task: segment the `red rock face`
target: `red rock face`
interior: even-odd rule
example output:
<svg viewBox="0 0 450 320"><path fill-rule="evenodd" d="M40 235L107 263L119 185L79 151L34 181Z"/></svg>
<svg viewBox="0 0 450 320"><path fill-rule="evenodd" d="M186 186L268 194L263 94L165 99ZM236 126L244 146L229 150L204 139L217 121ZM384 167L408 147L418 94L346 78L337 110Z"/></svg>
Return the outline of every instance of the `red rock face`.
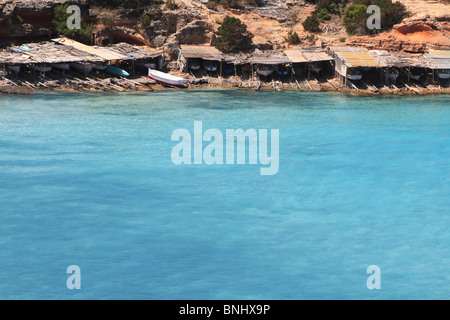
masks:
<svg viewBox="0 0 450 320"><path fill-rule="evenodd" d="M421 18L413 18L404 20L401 24L395 25L391 31L382 33L375 36L370 36L354 37L348 40L349 45L361 46L370 49L379 49L391 51L403 51L411 53L424 53L427 49L427 45L432 45L438 48L446 49L450 48L450 33L448 32L450 25L449 21L438 21L437 19Z"/></svg>

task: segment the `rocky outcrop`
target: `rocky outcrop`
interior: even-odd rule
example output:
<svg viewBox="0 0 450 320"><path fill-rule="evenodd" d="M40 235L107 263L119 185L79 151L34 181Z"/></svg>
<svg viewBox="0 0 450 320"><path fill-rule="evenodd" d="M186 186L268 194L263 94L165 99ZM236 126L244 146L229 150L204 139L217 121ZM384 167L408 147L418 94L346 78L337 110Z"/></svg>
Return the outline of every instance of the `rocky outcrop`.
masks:
<svg viewBox="0 0 450 320"><path fill-rule="evenodd" d="M55 35L55 30L52 21L54 18L54 9L57 5L69 3L79 5L83 15L89 16L89 8L87 0L42 0L38 1L28 0L17 1L7 0L1 1L0 12L0 42L7 42L25 40L30 41L40 40Z"/></svg>
<svg viewBox="0 0 450 320"><path fill-rule="evenodd" d="M200 20L192 22L187 25L176 33L176 37L177 41L181 44L185 44L194 43L194 44L211 42L213 35L214 30L212 25L207 22Z"/></svg>
<svg viewBox="0 0 450 320"><path fill-rule="evenodd" d="M360 46L370 49L381 49L391 51L403 51L411 53L423 53L427 51L427 46L432 46L438 48L446 49L450 48L450 43L449 22L443 20L431 19L427 16L422 18L415 18L405 19L402 23L395 25L391 31L382 33L378 35L372 36L352 37L347 43L351 45Z"/></svg>

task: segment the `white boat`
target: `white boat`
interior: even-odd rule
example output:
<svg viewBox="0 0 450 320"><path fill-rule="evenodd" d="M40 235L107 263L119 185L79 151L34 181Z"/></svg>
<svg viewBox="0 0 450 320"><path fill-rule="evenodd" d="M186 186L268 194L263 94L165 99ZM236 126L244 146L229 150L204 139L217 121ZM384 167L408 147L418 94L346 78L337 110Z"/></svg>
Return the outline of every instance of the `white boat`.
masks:
<svg viewBox="0 0 450 320"><path fill-rule="evenodd" d="M347 74L347 78L350 80L354 80L355 81L361 80L362 76L361 72L360 71L355 69L356 70L349 70Z"/></svg>
<svg viewBox="0 0 450 320"><path fill-rule="evenodd" d="M312 63L308 66L310 66L310 70L315 73L319 73L322 69L322 66L318 63Z"/></svg>
<svg viewBox="0 0 450 320"><path fill-rule="evenodd" d="M415 71L414 71L410 73L410 79L417 81L419 81L421 76L421 74L419 72Z"/></svg>
<svg viewBox="0 0 450 320"><path fill-rule="evenodd" d="M93 64L92 67L94 70L105 70L107 67L107 65L101 64Z"/></svg>
<svg viewBox="0 0 450 320"><path fill-rule="evenodd" d="M68 64L62 63L58 63L60 64L52 64L52 67L63 70L67 70L67 72L70 68L70 65Z"/></svg>
<svg viewBox="0 0 450 320"><path fill-rule="evenodd" d="M9 74L7 70L1 69L0 70L0 77L7 76Z"/></svg>
<svg viewBox="0 0 450 320"><path fill-rule="evenodd" d="M263 65L259 67L256 72L261 75L265 76L269 76L270 75L274 72L274 68L272 66L268 65Z"/></svg>
<svg viewBox="0 0 450 320"><path fill-rule="evenodd" d="M389 69L389 79L394 83L395 83L399 75L399 74L398 70L394 69Z"/></svg>
<svg viewBox="0 0 450 320"><path fill-rule="evenodd" d="M12 73L17 74L20 72L21 68L21 66L19 65L11 65L7 66L7 69L12 72Z"/></svg>
<svg viewBox="0 0 450 320"><path fill-rule="evenodd" d="M167 85L175 87L179 87L183 85L187 81L184 79L176 76L170 75L170 74L155 70L149 68L148 78L156 81L165 85Z"/></svg>
<svg viewBox="0 0 450 320"><path fill-rule="evenodd" d="M154 63L136 63L136 66L144 68L156 69L156 64Z"/></svg>
<svg viewBox="0 0 450 320"><path fill-rule="evenodd" d="M205 61L203 64L204 68L208 71L211 72L215 72L217 69L217 64L215 62L209 61Z"/></svg>
<svg viewBox="0 0 450 320"><path fill-rule="evenodd" d="M450 69L440 69L436 72L438 73L438 77L443 80L450 79Z"/></svg>
<svg viewBox="0 0 450 320"><path fill-rule="evenodd" d="M92 71L93 67L91 64L72 63L71 63L70 66L72 68L82 72L86 74L90 73Z"/></svg>
<svg viewBox="0 0 450 320"><path fill-rule="evenodd" d="M200 64L196 62L193 62L189 64L189 69L196 71L200 69Z"/></svg>
<svg viewBox="0 0 450 320"><path fill-rule="evenodd" d="M49 72L52 70L52 67L39 65L34 65L36 66L32 66L31 68L36 71L44 73Z"/></svg>

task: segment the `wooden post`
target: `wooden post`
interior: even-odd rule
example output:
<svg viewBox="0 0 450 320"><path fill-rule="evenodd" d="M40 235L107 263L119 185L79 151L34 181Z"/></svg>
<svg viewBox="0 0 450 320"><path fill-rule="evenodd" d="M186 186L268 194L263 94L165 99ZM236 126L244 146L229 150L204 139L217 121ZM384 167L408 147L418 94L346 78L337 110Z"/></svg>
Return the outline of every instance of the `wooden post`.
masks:
<svg viewBox="0 0 450 320"><path fill-rule="evenodd" d="M389 85L389 68L386 68L385 79L385 84L388 85Z"/></svg>

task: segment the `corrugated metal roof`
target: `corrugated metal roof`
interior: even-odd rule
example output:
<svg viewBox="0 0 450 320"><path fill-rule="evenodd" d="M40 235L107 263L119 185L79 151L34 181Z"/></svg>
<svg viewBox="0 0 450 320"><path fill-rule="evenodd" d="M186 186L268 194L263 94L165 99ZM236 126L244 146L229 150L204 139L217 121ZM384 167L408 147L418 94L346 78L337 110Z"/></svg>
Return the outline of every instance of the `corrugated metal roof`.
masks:
<svg viewBox="0 0 450 320"><path fill-rule="evenodd" d="M94 56L88 53L76 49L70 46L56 45L49 42L45 42L41 43L32 43L0 52L0 63L14 64L43 63L57 63L80 62L82 61L99 62L105 61L102 58Z"/></svg>
<svg viewBox="0 0 450 320"><path fill-rule="evenodd" d="M332 52L367 52L368 50L366 48L358 47L336 46L330 46L329 49Z"/></svg>
<svg viewBox="0 0 450 320"><path fill-rule="evenodd" d="M300 63L307 62L307 60L298 49L294 49L296 50L285 50L284 52L288 58L292 63Z"/></svg>
<svg viewBox="0 0 450 320"><path fill-rule="evenodd" d="M108 47L108 49L122 55L126 55L134 59L149 59L158 57L162 55L162 53L163 52L154 50L148 47L142 46L136 46L126 43L120 43L116 44L113 44Z"/></svg>
<svg viewBox="0 0 450 320"><path fill-rule="evenodd" d="M314 46L312 47L302 47L298 48L307 62L316 62L333 60L333 58L328 55L321 47Z"/></svg>
<svg viewBox="0 0 450 320"><path fill-rule="evenodd" d="M373 56L368 53L370 52L336 52L336 55L344 61L345 65L347 65L347 67L382 67L374 58Z"/></svg>
<svg viewBox="0 0 450 320"><path fill-rule="evenodd" d="M252 56L250 59L250 63L253 64L261 64L272 65L290 63L289 57L285 56Z"/></svg>
<svg viewBox="0 0 450 320"><path fill-rule="evenodd" d="M433 69L450 69L450 50L436 50L430 49L429 53L427 55L427 59L428 57L430 63L430 67Z"/></svg>
<svg viewBox="0 0 450 320"><path fill-rule="evenodd" d="M118 60L127 60L132 58L127 56L113 51L103 47L97 47L89 46L67 38L57 38L51 40L64 45L70 46L76 49L89 53L94 56L97 56L107 61Z"/></svg>
<svg viewBox="0 0 450 320"><path fill-rule="evenodd" d="M224 55L217 48L209 46L203 46L185 45L181 45L181 54L186 58L200 58L206 60L212 60L221 61L224 57Z"/></svg>

